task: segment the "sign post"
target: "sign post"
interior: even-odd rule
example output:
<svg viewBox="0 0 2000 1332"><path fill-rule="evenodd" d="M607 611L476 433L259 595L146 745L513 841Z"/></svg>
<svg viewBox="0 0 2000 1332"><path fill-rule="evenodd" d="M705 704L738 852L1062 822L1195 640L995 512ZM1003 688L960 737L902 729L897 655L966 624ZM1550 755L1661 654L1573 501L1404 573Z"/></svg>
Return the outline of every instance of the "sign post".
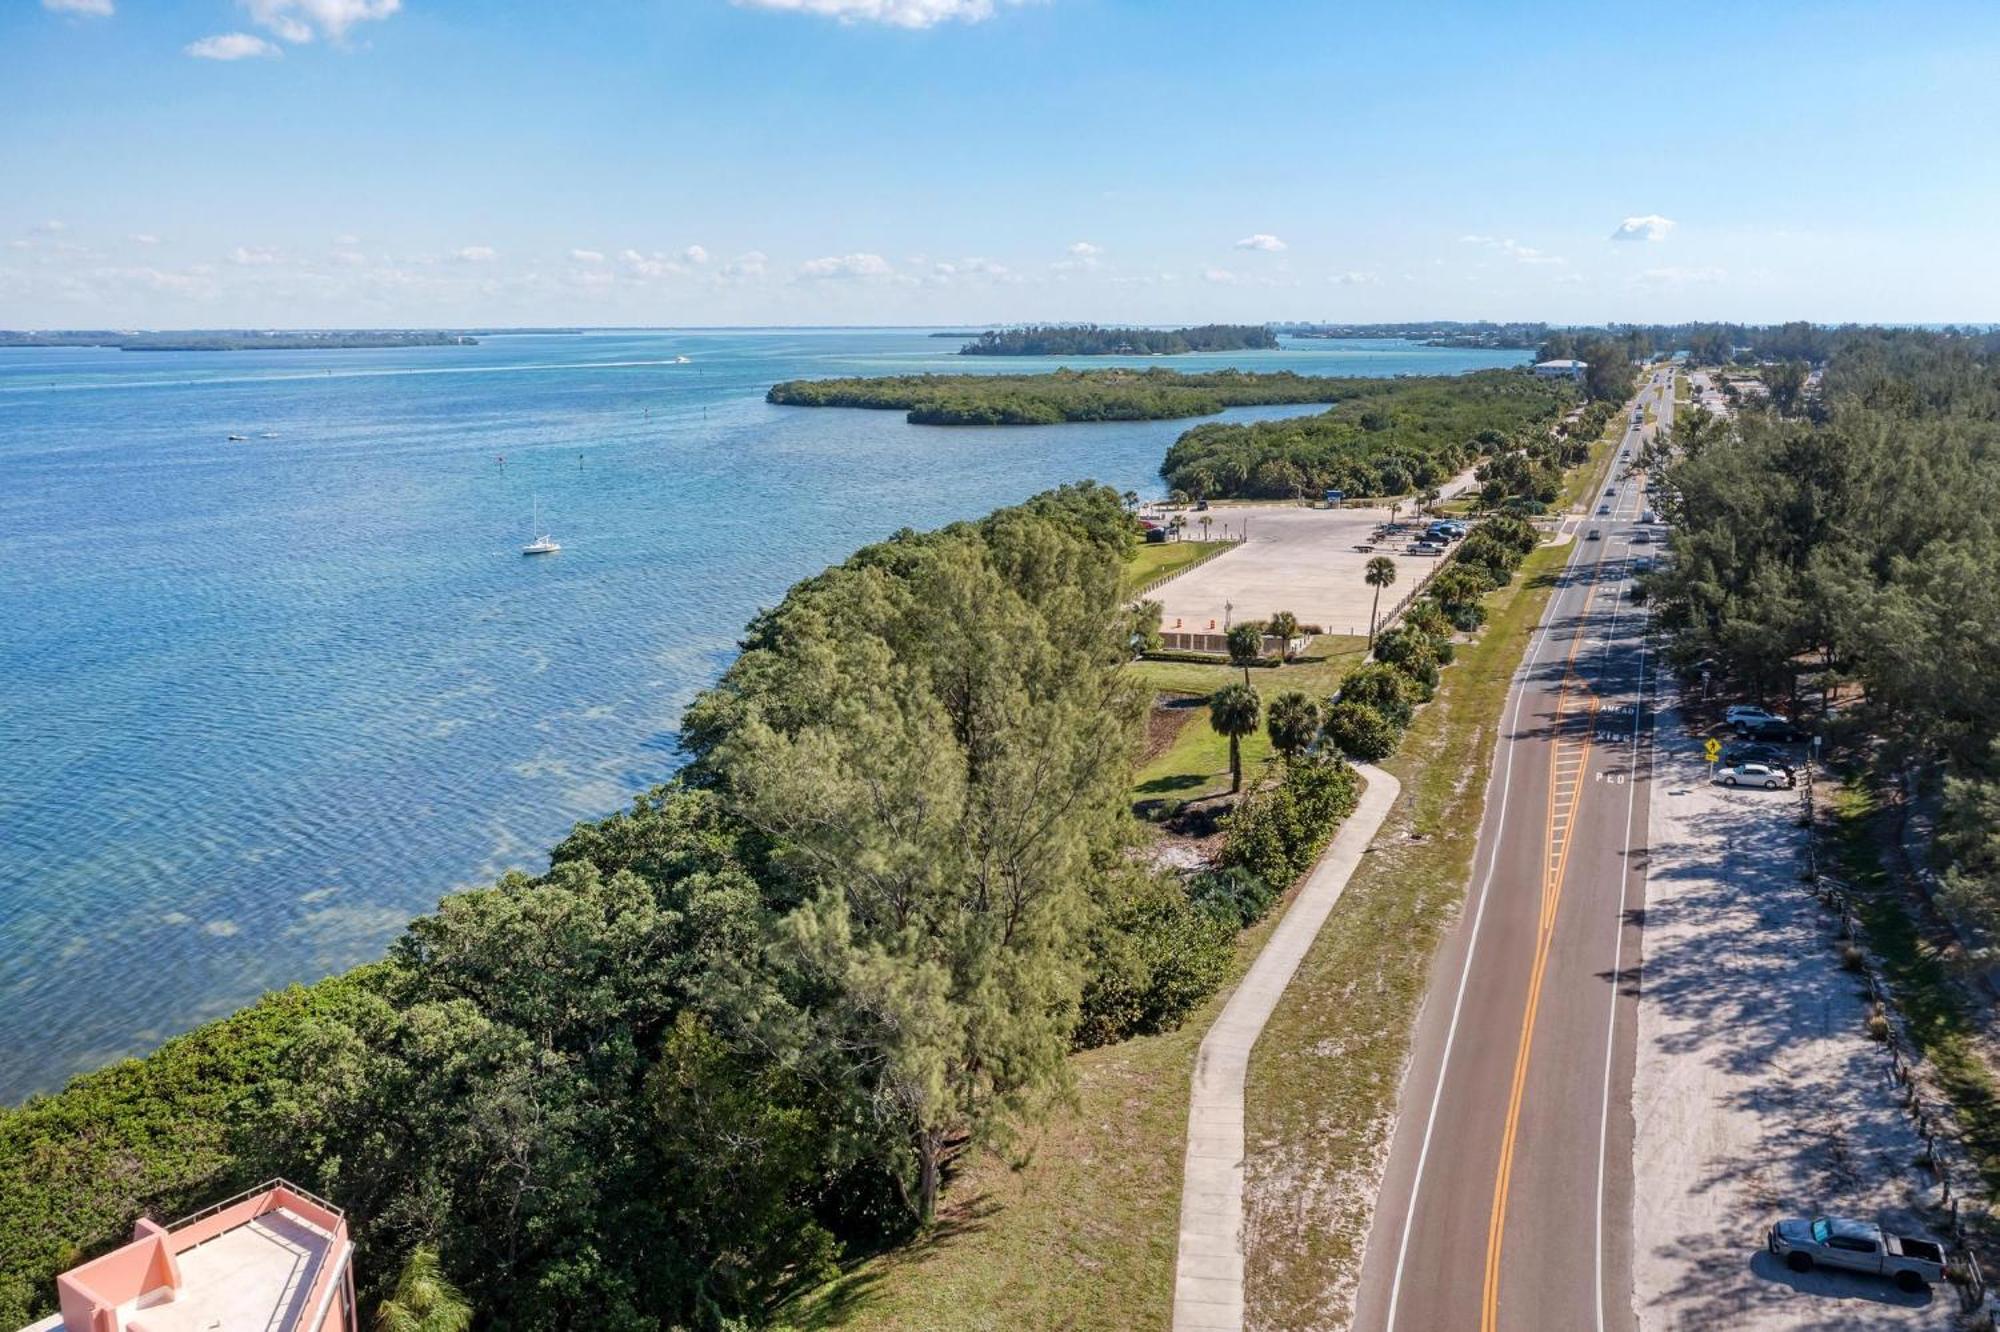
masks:
<svg viewBox="0 0 2000 1332"><path fill-rule="evenodd" d="M1705 756L1709 771L1710 780L1713 780L1714 768L1720 757L1722 746L1720 739L1711 737L1706 740L1704 748Z"/></svg>

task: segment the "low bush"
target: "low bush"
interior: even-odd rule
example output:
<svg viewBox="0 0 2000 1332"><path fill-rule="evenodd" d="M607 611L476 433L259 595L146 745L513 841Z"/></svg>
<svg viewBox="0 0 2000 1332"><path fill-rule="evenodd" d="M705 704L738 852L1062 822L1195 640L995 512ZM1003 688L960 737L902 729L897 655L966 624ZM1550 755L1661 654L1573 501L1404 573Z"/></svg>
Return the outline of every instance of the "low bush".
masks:
<svg viewBox="0 0 2000 1332"><path fill-rule="evenodd" d="M1227 866L1197 874L1189 880L1187 890L1190 899L1198 908L1229 920L1238 928L1254 924L1264 916L1278 895L1277 889L1254 873L1240 866Z"/></svg>
<svg viewBox="0 0 2000 1332"><path fill-rule="evenodd" d="M1400 738L1400 728L1372 706L1343 699L1329 709L1326 726L1327 737L1342 753L1355 760L1371 762L1386 758L1393 753Z"/></svg>
<svg viewBox="0 0 2000 1332"><path fill-rule="evenodd" d="M1237 919L1197 904L1170 878L1155 879L1105 919L1093 934L1092 963L1082 994L1074 1045L1080 1049L1109 1044L1132 1036L1172 1029L1220 986L1233 955Z"/></svg>
<svg viewBox="0 0 2000 1332"><path fill-rule="evenodd" d="M1242 867L1280 891L1310 867L1338 824L1351 812L1358 798L1358 782L1351 768L1339 759L1320 757L1291 763L1277 787L1247 796L1225 822L1229 837L1220 862L1225 867Z"/></svg>

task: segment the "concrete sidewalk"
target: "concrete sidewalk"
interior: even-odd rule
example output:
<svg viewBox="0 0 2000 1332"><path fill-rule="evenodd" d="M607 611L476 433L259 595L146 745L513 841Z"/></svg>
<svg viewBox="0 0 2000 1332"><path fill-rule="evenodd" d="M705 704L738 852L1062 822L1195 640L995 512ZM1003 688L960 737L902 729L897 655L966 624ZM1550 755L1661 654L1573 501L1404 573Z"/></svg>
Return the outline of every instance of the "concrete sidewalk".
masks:
<svg viewBox="0 0 2000 1332"><path fill-rule="evenodd" d="M1355 810L1344 822L1201 1044L1193 1078L1183 1182L1173 1322L1174 1332L1241 1332L1244 1320L1243 1278L1244 1264L1244 1087L1248 1061L1256 1040L1398 794L1400 784L1388 773L1369 765L1355 765L1367 784Z"/></svg>

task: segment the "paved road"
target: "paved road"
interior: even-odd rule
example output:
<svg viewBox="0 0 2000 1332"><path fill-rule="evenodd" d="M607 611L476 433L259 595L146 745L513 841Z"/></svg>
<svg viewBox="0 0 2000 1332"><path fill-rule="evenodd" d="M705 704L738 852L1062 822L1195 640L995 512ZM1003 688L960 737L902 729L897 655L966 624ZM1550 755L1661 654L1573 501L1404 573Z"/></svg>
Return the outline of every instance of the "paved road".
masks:
<svg viewBox="0 0 2000 1332"><path fill-rule="evenodd" d="M1644 505L1638 481L1603 479L1573 527L1578 538L1507 702L1465 914L1439 957L1415 1037L1396 1133L1364 1261L1356 1324L1361 1329L1631 1329L1631 1305L1632 1077L1638 910L1643 906L1651 719L1642 697L1650 670L1642 615L1628 598L1636 519ZM1671 420L1671 388L1649 375L1641 394L1662 424ZM1624 434L1633 453L1656 425Z"/></svg>

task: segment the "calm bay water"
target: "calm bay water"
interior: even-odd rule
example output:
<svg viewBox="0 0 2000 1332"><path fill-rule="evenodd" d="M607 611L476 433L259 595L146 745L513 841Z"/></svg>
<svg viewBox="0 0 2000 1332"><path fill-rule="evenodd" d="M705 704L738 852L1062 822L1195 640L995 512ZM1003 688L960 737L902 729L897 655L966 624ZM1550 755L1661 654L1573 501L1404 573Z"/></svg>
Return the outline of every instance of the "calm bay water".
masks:
<svg viewBox="0 0 2000 1332"><path fill-rule="evenodd" d="M956 344L914 331L784 330L499 336L467 348L239 353L0 350L0 889L0 1104L133 1052L279 986L374 958L402 924L447 891L545 864L544 850L575 821L606 813L674 771L679 710L729 663L741 625L794 581L903 526L934 527L1085 477L1156 495L1163 452L1188 421L953 431L909 426L895 413L770 407L761 394L780 378L913 371L1033 371L1054 362L952 357ZM1521 362L1525 353L1442 350L1385 342L1296 342L1277 352L1173 358L1175 369L1229 365L1335 374L1437 373ZM535 503L562 554L522 558ZM1289 414L1276 408L1232 411L1227 420Z"/></svg>

